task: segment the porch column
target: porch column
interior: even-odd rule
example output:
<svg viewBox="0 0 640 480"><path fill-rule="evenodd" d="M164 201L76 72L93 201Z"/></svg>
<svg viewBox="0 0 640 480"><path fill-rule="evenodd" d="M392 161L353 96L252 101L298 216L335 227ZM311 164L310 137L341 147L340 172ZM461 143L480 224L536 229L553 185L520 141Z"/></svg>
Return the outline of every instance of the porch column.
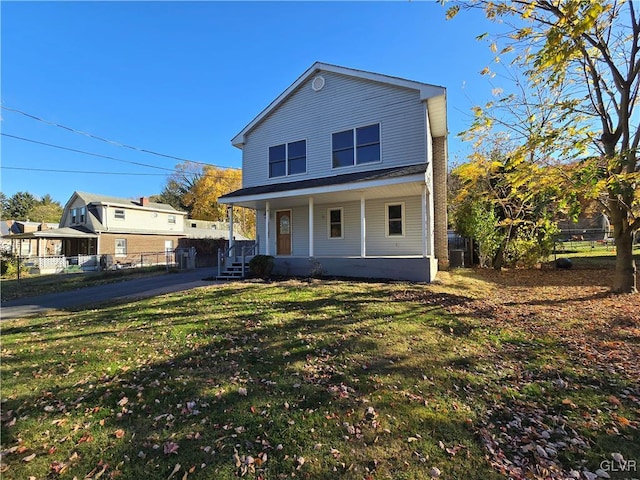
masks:
<svg viewBox="0 0 640 480"><path fill-rule="evenodd" d="M361 248L360 257L366 257L366 229L365 206L365 197L364 192L361 192L360 199L360 213L361 239L360 244L361 242Z"/></svg>
<svg viewBox="0 0 640 480"><path fill-rule="evenodd" d="M309 216L309 257L314 257L314 198L310 196L308 200Z"/></svg>
<svg viewBox="0 0 640 480"><path fill-rule="evenodd" d="M421 213L422 233L422 254L424 258L428 255L427 232L427 223L428 219L427 204L427 189L426 185L423 185L422 188Z"/></svg>
<svg viewBox="0 0 640 480"><path fill-rule="evenodd" d="M45 256L45 252L43 252L44 248L43 247L43 239L38 237L37 242L38 257L43 257Z"/></svg>
<svg viewBox="0 0 640 480"><path fill-rule="evenodd" d="M270 202L266 200L265 207L265 255L270 255L270 237L269 233L270 217Z"/></svg>
<svg viewBox="0 0 640 480"><path fill-rule="evenodd" d="M434 241L435 243L434 220L434 205L432 193L428 191L427 187L423 186L423 208L425 212L424 220L426 256L435 256L435 248Z"/></svg>
<svg viewBox="0 0 640 480"><path fill-rule="evenodd" d="M231 248L235 242L234 243L233 216L233 204L231 204L227 206L227 211L229 223L229 258L230 256L231 258L232 254Z"/></svg>

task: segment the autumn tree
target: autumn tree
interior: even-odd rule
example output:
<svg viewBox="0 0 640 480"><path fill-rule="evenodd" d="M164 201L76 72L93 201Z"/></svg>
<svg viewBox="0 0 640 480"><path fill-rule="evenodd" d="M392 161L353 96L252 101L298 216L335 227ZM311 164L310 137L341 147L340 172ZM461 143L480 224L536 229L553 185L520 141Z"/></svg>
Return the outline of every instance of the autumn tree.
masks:
<svg viewBox="0 0 640 480"><path fill-rule="evenodd" d="M606 199L603 206L613 227L616 246L616 267L612 287L613 292L637 293L635 262L633 258L633 233L640 228L638 185L640 170L638 151L640 140L639 117L635 111L640 87L640 4L629 1L579 0L471 0L455 3L446 13L451 18L464 8L482 8L488 19L510 28L510 32L495 37L489 46L498 56L513 55L512 64L521 70L531 85L563 93L552 111L562 121L545 125L544 135L534 131L527 143L544 145L563 153L571 144L584 149L582 157L590 159L583 164L591 176L585 175L583 186L590 189L596 198L603 191ZM478 116L491 123L491 112L495 104L481 111ZM572 162L575 158L563 158Z"/></svg>
<svg viewBox="0 0 640 480"><path fill-rule="evenodd" d="M220 196L241 188L241 170L231 168L227 169L191 162L186 162L176 166L176 172L167 178L167 182L161 194L153 197L153 200L163 203L167 203L181 210L188 212L190 218L213 221L228 222L227 206L217 201ZM240 207L234 207L234 221L244 236L251 238L255 235L255 212Z"/></svg>
<svg viewBox="0 0 640 480"><path fill-rule="evenodd" d="M49 194L45 194L31 209L29 213L30 221L52 223L59 223L63 212L63 208L61 204L53 199Z"/></svg>
<svg viewBox="0 0 640 480"><path fill-rule="evenodd" d="M456 229L463 235L474 238L478 243L481 264L491 263L497 270L505 266L521 265L530 266L544 259L552 252L554 236L557 230L553 216L563 200L563 193L555 171L539 165L535 162L517 155L518 148L499 150L505 146L497 144L487 153L477 149L471 161L458 167L452 173L461 185L453 200Z"/></svg>
<svg viewBox="0 0 640 480"><path fill-rule="evenodd" d="M225 169L205 165L202 170L202 174L184 196L183 201L191 210L191 217L201 219L215 221L229 221L227 211L227 205L218 203L217 199L221 196L241 188L242 182L241 170L235 169ZM234 207L234 220L244 235L252 237L255 232L255 214L241 207Z"/></svg>
<svg viewBox="0 0 640 480"><path fill-rule="evenodd" d="M179 210L186 211L191 216L193 207L185 202L185 198L188 193L194 186L202 175L202 165L197 163L187 162L176 165L175 172L167 178L167 182L159 195L152 196L151 200L156 202L168 204Z"/></svg>

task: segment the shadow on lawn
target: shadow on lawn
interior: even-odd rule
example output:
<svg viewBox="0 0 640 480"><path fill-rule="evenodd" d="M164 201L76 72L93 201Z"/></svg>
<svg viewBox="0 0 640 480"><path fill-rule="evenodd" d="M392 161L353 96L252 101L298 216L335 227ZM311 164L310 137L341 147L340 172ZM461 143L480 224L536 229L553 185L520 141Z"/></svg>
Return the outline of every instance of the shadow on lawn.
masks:
<svg viewBox="0 0 640 480"><path fill-rule="evenodd" d="M5 390L3 412L11 411L2 428L3 448L18 446L20 437L28 450L4 455L7 478L57 477L56 469L66 464L69 476L96 475L166 479L179 462L179 478L232 478L244 474L250 478L337 478L424 478L434 464L449 478L502 478L485 462L485 448L477 434L476 418L490 409L505 387L521 381L521 374L505 358L513 353L513 344L499 343L490 351L460 352L479 324L440 312L438 304L458 305L470 301L464 295L438 294L429 298L420 287L396 295L397 290L379 288L376 295L339 287L323 297L308 291L320 285L275 285L261 286L227 286L165 296L142 302L126 303L2 331L4 335L40 333L2 362L8 374L36 380L37 368L48 370L56 380L19 397ZM554 346L521 344L518 363L527 364L549 353ZM561 373L560 366L534 381L545 382ZM69 357L52 360L52 352L64 352ZM111 350L106 359L96 360L108 346ZM33 453L37 456L27 464L23 458ZM513 401L504 396L500 403L507 406ZM589 377L572 381L589 384ZM71 364L78 372L68 373Z"/></svg>
<svg viewBox="0 0 640 480"><path fill-rule="evenodd" d="M2 335L39 334L7 358L6 372L26 378L51 375L54 381L17 398L6 389L2 435L4 449L24 444L25 451L4 454L7 478L55 477L62 467L71 475L103 474L125 478L167 478L177 463L181 464L180 478L231 478L244 473L255 479L261 472L273 479L294 474L300 478L360 478L374 474L412 477L427 470L431 462L447 462L448 456L436 442L462 442L476 453L466 462L449 462L442 468L455 476L477 471L477 478L499 478L488 468L463 414L442 415L379 381L388 377L406 379L409 384L419 382L421 369L408 352L381 352L379 339L384 329L415 318L415 308L396 308L400 318L390 319L384 308L378 312L374 305L386 306L387 299L336 291L327 298L305 298L305 290L281 300L275 285L269 298L259 297L233 302L233 295L248 294L245 286L203 290L196 294L160 297L143 303L123 304L21 327L8 327ZM91 371L92 358L110 345L112 365L101 364L103 371ZM144 344L165 333L164 352L146 352ZM23 459L34 452L37 456L27 463ZM64 352L67 358L58 358L51 352ZM68 373L71 364L77 371L83 374ZM87 471L78 471L75 465L80 463Z"/></svg>

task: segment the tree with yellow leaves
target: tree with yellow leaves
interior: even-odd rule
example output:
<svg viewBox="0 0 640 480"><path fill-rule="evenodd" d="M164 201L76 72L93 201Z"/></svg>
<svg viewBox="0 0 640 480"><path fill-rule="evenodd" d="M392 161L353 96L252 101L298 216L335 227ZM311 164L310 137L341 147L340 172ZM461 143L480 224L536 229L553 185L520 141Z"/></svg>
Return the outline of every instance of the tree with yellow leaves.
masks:
<svg viewBox="0 0 640 480"><path fill-rule="evenodd" d="M224 169L213 166L204 165L200 174L183 196L182 201L190 210L191 217L203 220L218 221L228 221L227 206L216 201L221 196L241 188L242 178L241 171L237 169ZM234 221L243 235L253 239L255 232L255 214L241 207L234 207Z"/></svg>
<svg viewBox="0 0 640 480"><path fill-rule="evenodd" d="M510 29L505 35L491 37L490 47L499 63L501 56L512 56L511 64L521 70L531 85L563 93L550 112L562 121L544 124L544 132L533 131L525 144L557 150L556 158L571 162L577 158L562 156L575 145L587 148L582 158L592 159L585 162L585 186L592 191L594 198L606 198L603 207L613 227L616 247L616 267L611 290L618 293L637 293L636 267L633 255L633 235L640 227L640 118L638 114L640 87L640 2L595 0L468 0L454 3L446 12L449 19L465 8L482 8L488 19ZM493 128L494 110L508 104L508 100L504 103L495 102L487 108L477 108L474 127ZM536 105L530 104L534 120L537 113ZM491 75L491 69L487 66L480 74ZM490 38L487 34L480 34L479 39ZM547 105L542 105L543 117Z"/></svg>

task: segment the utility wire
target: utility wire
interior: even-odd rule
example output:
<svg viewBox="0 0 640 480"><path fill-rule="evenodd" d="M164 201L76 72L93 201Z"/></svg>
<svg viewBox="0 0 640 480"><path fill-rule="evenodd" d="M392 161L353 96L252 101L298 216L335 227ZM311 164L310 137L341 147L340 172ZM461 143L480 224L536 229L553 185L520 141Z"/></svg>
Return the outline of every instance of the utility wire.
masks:
<svg viewBox="0 0 640 480"><path fill-rule="evenodd" d="M155 155L167 158L178 160L182 162L188 162L203 165L211 166L219 168L227 168L238 169L231 167L224 167L209 163L196 161L157 152L111 140L86 132L82 131L44 119L20 110L1 105L0 107L5 110L20 114L27 117L40 122L67 130L73 133L82 135L114 145L119 147L131 149L136 151Z"/></svg>
<svg viewBox="0 0 640 480"><path fill-rule="evenodd" d="M9 134L2 132L1 135L7 137L42 145L46 146L83 154L116 161L162 170L175 173L176 170L138 162L129 161L109 156L104 155L71 148L39 141L22 137Z"/></svg>
<svg viewBox="0 0 640 480"><path fill-rule="evenodd" d="M138 176L164 176L167 174L155 173L111 172L91 171L72 170L50 169L46 169L26 167L17 167L1 165L0 169L14 170L31 171L41 172L62 173L91 174L103 175ZM227 180L229 179L222 174L213 175L209 174L200 174L196 172L188 172L174 171L184 176L202 177L213 178L220 180Z"/></svg>
<svg viewBox="0 0 640 480"><path fill-rule="evenodd" d="M138 173L116 172L83 171L75 170L42 169L37 168L15 167L8 166L2 165L0 168L2 169L15 170L32 171L43 172L66 173L88 174L109 175L117 175L121 176L125 175L136 176L165 176L165 174L153 173Z"/></svg>

